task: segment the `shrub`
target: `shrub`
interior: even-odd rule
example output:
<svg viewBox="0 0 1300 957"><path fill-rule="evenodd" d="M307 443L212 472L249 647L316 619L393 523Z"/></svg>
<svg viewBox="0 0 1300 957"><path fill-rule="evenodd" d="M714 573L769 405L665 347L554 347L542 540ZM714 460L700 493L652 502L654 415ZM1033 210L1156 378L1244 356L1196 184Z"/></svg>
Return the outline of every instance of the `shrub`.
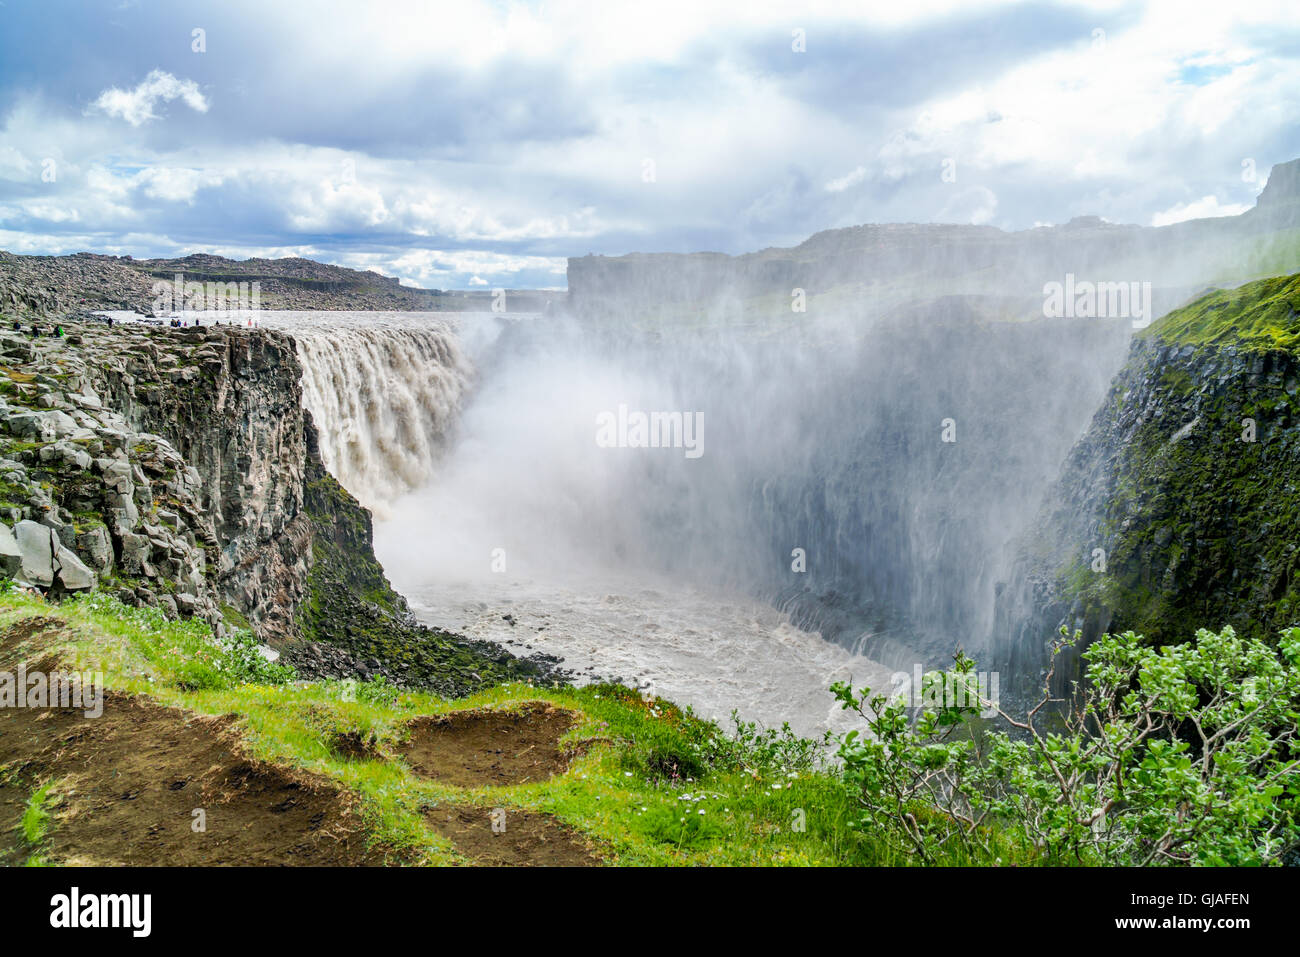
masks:
<svg viewBox="0 0 1300 957"><path fill-rule="evenodd" d="M757 722L746 722L740 719L738 712L733 710L731 716L735 731L725 738L720 736L715 741L715 765L731 769L746 769L752 772L783 774L793 771L811 770L817 763L822 752L818 741L801 737L792 730L787 722L779 729L760 727Z"/></svg>
<svg viewBox="0 0 1300 957"><path fill-rule="evenodd" d="M1300 843L1300 743L1300 627L1284 631L1276 649L1226 628L1221 633L1199 630L1194 643L1152 649L1133 633L1106 637L1087 649L1088 681L1067 702L1044 696L1021 720L997 710L1012 730L977 733L971 721L980 709L948 696L910 721L905 703L839 684L832 689L843 705L865 718L868 735L853 731L839 737L839 756L859 809L856 825L930 864L958 849L972 860L995 861L1004 837L1045 862L1120 865L1245 865L1278 863ZM976 690L974 663L960 654L953 669L939 677L946 688ZM1074 642L1061 640L1055 652Z"/></svg>

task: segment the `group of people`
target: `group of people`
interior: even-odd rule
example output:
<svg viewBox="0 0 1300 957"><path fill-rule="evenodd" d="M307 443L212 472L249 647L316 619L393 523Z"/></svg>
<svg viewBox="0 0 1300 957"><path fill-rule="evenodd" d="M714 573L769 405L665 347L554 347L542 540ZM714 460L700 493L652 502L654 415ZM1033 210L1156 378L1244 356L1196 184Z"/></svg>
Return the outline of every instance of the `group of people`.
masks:
<svg viewBox="0 0 1300 957"><path fill-rule="evenodd" d="M34 323L26 330L30 337L39 337L46 336L60 338L64 337L65 332L61 324L55 324L52 330ZM201 319L188 320L174 317L169 320L170 328L202 327L204 324ZM94 317L104 322L111 328L115 323L113 315ZM23 323L15 319L12 323L12 331L20 333L24 331ZM238 325L238 321L223 322L219 320L212 320L211 326ZM247 325L252 326L257 324L250 318Z"/></svg>
<svg viewBox="0 0 1300 957"><path fill-rule="evenodd" d="M34 322L31 326L28 334L32 337L39 337L49 335L57 338L61 338L65 335L61 324L56 324L51 332L47 332ZM12 323L13 331L21 333L23 330L22 323L16 320Z"/></svg>
<svg viewBox="0 0 1300 957"><path fill-rule="evenodd" d="M173 328L179 328L200 327L237 326L241 324L237 316L224 320L219 316L227 316L227 313L214 314L206 323L202 318L189 319L178 317L171 317L168 324ZM251 316L244 319L244 324L253 328L258 325L257 319Z"/></svg>

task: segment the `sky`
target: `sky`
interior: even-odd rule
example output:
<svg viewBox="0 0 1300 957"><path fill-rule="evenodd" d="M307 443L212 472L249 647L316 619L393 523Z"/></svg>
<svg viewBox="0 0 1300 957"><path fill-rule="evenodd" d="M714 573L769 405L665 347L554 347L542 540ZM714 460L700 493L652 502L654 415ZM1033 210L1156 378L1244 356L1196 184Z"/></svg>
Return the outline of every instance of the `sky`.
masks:
<svg viewBox="0 0 1300 957"><path fill-rule="evenodd" d="M1145 226L1240 212L1252 206L1273 164L1300 156L1300 6L1293 2L981 2L977 0L858 0L776 4L765 0L548 3L290 0L218 2L0 0L0 249L27 254L103 253L148 257L210 252L237 258L296 255L397 276L409 285L441 289L563 287L566 256L649 251L736 253L796 244L819 230L865 223L944 222L1023 229L1086 215Z"/></svg>

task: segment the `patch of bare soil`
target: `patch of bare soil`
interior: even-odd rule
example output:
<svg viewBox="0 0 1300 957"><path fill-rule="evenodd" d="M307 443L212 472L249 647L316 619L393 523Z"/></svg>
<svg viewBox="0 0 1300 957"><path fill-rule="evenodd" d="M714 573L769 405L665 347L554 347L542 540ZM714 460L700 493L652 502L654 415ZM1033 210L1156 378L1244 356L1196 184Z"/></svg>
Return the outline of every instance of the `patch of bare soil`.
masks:
<svg viewBox="0 0 1300 957"><path fill-rule="evenodd" d="M31 791L41 782L63 778L51 806L51 827L39 851L49 863L130 865L356 865L384 863L385 851L366 847L366 829L356 809L356 799L330 782L246 756L229 718L209 718L162 706L145 698L109 692L100 718L87 718L82 710L55 708L0 708L0 854L0 863L21 863L34 852L17 826ZM31 632L51 627L29 619L19 624ZM16 632L12 627L0 639L8 646Z"/></svg>
<svg viewBox="0 0 1300 957"><path fill-rule="evenodd" d="M529 702L516 710L486 709L456 712L448 715L419 718L410 722L410 736L399 751L416 774L454 785L465 787L515 785L547 779L566 770L571 756L560 747L559 740L577 721L573 712L555 707L546 702Z"/></svg>
<svg viewBox="0 0 1300 957"><path fill-rule="evenodd" d="M381 757L373 734L365 735L356 730L350 730L337 733L330 737L329 745L334 752L347 761L373 760Z"/></svg>
<svg viewBox="0 0 1300 957"><path fill-rule="evenodd" d="M64 624L60 620L42 616L33 616L19 620L0 632L0 664L7 664L30 660L33 656L32 652L42 650L55 640Z"/></svg>
<svg viewBox="0 0 1300 957"><path fill-rule="evenodd" d="M602 862L581 837L548 814L510 809L491 809L483 807L439 807L426 812L425 819L430 828L451 841L459 852L481 866L538 866L571 867L601 866Z"/></svg>

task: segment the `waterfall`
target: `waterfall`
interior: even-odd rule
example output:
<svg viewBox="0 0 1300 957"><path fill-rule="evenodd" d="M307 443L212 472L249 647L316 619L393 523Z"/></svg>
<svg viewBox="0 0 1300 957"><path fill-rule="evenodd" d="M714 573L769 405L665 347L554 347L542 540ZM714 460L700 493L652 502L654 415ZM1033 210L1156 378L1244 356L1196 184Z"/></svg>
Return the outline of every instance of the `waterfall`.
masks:
<svg viewBox="0 0 1300 957"><path fill-rule="evenodd" d="M440 458L447 433L454 426L471 374L471 364L461 351L453 328L439 319L420 324L352 326L344 323L293 329L302 371L303 400L319 430L321 453L326 468L365 505L383 516L396 497L427 484Z"/></svg>
<svg viewBox="0 0 1300 957"><path fill-rule="evenodd" d="M1008 546L1023 530L1125 355L1128 324L1085 320L983 321L980 300L947 299L869 323L815 316L766 336L713 326L647 337L618 323L597 324L559 318L335 313L278 318L295 340L303 371L303 401L317 425L325 467L382 520L399 518L385 534L386 556L432 581L500 568L535 580L616 571L721 587L773 603L795 623L858 653L892 664L943 663L957 645L976 652L992 635L996 590L1007 574ZM684 448L606 447L597 424L623 409L670 414L703 423L699 457Z"/></svg>
<svg viewBox="0 0 1300 957"><path fill-rule="evenodd" d="M720 328L668 329L663 336L644 336L618 322L582 323L553 317L529 322L463 324L462 348L473 357L476 385L457 422L455 447L439 463L437 476L401 503L401 522L383 537L396 567L416 569L428 581L449 581L498 567L535 581L615 572L723 587L774 603L797 623L858 652L892 663L945 663L956 646L978 651L992 628L996 589L1007 573L1006 548L1026 526L1078 434L1085 427L1127 348L1128 323L1054 320L984 323L966 302L940 302L888 322L856 323L813 317L767 336ZM702 421L702 454L694 458L685 447L611 447L601 440L599 423L639 410Z"/></svg>

